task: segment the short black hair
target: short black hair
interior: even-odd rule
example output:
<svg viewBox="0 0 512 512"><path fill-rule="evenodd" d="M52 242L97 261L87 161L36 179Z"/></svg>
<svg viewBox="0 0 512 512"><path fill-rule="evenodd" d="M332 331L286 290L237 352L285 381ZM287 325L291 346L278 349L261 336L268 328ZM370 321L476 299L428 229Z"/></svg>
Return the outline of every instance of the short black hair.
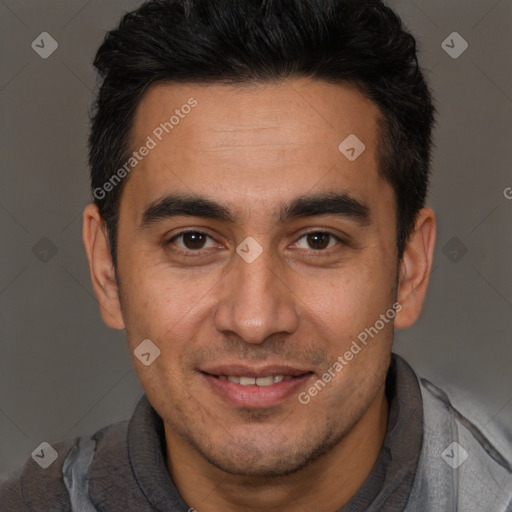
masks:
<svg viewBox="0 0 512 512"><path fill-rule="evenodd" d="M435 109L430 91L418 63L415 39L404 27L398 15L380 0L149 0L122 18L118 27L108 32L95 57L94 64L101 79L93 113L89 142L89 159L94 200L106 224L114 267L117 271L117 230L120 198L125 180L105 193L103 187L129 158L132 128L137 107L149 86L158 83L212 83L231 84L264 83L289 78L311 78L338 84L354 85L379 107L378 165L380 174L394 188L397 204L397 252L401 258L418 213L424 205L428 187Z"/></svg>

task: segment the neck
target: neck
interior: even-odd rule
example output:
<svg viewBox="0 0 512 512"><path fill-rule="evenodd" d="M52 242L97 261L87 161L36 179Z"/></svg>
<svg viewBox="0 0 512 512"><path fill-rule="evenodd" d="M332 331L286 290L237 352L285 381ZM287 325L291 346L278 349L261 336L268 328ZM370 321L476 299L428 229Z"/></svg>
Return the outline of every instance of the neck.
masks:
<svg viewBox="0 0 512 512"><path fill-rule="evenodd" d="M364 414L335 447L297 472L286 476L269 478L241 476L229 474L213 466L165 425L167 448L167 466L177 488L184 500L201 512L240 512L249 510L271 512L290 512L298 510L314 510L318 512L332 512L346 505L367 479L378 457L386 434L388 415L388 406L384 385L373 402Z"/></svg>

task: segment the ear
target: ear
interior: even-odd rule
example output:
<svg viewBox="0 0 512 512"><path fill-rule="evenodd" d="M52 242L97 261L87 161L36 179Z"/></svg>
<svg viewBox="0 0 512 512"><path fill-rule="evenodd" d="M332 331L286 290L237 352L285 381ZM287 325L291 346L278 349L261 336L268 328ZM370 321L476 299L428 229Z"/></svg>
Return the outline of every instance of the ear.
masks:
<svg viewBox="0 0 512 512"><path fill-rule="evenodd" d="M98 301L102 318L107 325L115 329L124 329L125 325L123 320L119 298L119 291L115 276L108 240L108 235L106 225L95 204L91 203L86 206L83 215L83 227L82 232L84 245L89 263L89 267L94 291Z"/></svg>
<svg viewBox="0 0 512 512"><path fill-rule="evenodd" d="M395 320L395 328L406 328L412 326L418 318L421 312L426 294L432 265L436 234L436 224L434 212L429 208L423 208L418 214L414 230L407 243L402 260L400 264L398 291L398 301L402 308L397 313Z"/></svg>

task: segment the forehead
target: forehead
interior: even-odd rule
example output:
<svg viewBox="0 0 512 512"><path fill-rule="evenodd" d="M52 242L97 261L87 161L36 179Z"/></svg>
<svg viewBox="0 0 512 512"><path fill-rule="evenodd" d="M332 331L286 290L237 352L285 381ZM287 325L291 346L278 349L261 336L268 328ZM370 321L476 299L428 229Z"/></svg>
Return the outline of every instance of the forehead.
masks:
<svg viewBox="0 0 512 512"><path fill-rule="evenodd" d="M342 188L357 193L381 185L377 170L377 128L378 108L355 87L301 79L269 84L254 84L235 87L221 84L159 84L151 87L143 97L137 109L132 132L132 147L136 150L152 139L153 147L130 175L127 190L144 204L175 190L220 196L224 195L228 204L235 196L269 202L276 195L305 193L315 188ZM364 144L365 150L356 160L350 161L338 147L345 140L353 141L355 136Z"/></svg>
<svg viewBox="0 0 512 512"><path fill-rule="evenodd" d="M370 136L374 130L378 108L354 86L333 84L320 81L300 79L271 83L257 83L233 86L218 84L201 85L189 84L158 84L150 87L143 97L137 109L133 132L135 136L144 136L153 127L155 121L166 123L175 113L172 131L176 144L181 138L206 144L205 149L212 145L218 146L218 142L230 143L236 139L247 143L258 133L259 142L280 143L273 138L279 133L281 137L293 137L299 144L307 142L313 137L317 144L322 138L324 144L335 143L345 134L352 133ZM189 114L184 114L187 103L192 97L197 101L197 105ZM188 123L181 123L184 115Z"/></svg>

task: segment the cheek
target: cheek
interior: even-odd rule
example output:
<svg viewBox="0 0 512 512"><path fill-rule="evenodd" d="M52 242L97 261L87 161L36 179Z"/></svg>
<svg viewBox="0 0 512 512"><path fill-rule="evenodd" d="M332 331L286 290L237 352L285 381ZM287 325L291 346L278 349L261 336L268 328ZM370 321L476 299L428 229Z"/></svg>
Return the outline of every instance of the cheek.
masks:
<svg viewBox="0 0 512 512"><path fill-rule="evenodd" d="M355 336L361 331L373 324L394 302L394 279L389 271L384 272L380 265L367 261L349 270L340 269L338 277L334 272L329 274L325 281L317 279L311 281L305 278L297 287L302 290L300 297L311 317L316 318L322 323L334 334L344 334L348 336Z"/></svg>
<svg viewBox="0 0 512 512"><path fill-rule="evenodd" d="M149 338L155 341L163 351L167 350L171 339L173 351L175 355L180 353L179 345L185 345L191 341L193 336L198 334L196 326L205 324L208 315L214 305L215 286L219 279L219 275L207 274L194 278L182 273L167 271L154 265L150 266L134 265L130 276L123 280L124 297L123 307L129 342L133 345L139 339Z"/></svg>

